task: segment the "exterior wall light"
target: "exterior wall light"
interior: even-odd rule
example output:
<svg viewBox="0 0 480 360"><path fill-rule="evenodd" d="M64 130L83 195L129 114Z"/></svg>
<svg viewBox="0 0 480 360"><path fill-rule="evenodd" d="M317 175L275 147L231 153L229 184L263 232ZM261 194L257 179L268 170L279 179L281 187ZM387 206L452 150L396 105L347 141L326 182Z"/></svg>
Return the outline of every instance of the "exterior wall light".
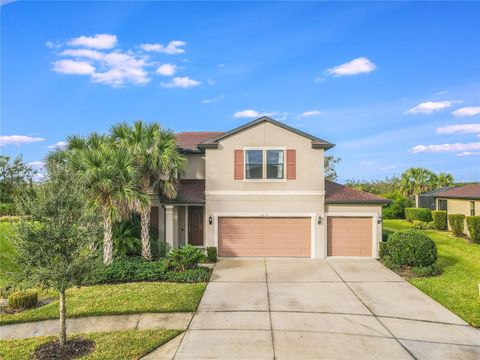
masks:
<svg viewBox="0 0 480 360"><path fill-rule="evenodd" d="M322 216L319 216L318 219L318 225L321 225L323 223L323 219Z"/></svg>
<svg viewBox="0 0 480 360"><path fill-rule="evenodd" d="M213 222L213 220L212 216L209 216L208 221L211 226Z"/></svg>
<svg viewBox="0 0 480 360"><path fill-rule="evenodd" d="M377 223L380 224L383 222L383 218L381 215L379 218L378 216Z"/></svg>

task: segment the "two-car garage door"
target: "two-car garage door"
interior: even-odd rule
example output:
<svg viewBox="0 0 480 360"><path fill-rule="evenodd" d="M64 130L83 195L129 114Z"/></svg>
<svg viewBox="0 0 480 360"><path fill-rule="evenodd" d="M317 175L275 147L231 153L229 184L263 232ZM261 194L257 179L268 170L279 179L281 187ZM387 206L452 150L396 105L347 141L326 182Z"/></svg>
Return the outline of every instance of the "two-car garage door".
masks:
<svg viewBox="0 0 480 360"><path fill-rule="evenodd" d="M247 256L275 257L279 256L298 257L310 257L311 253L311 218L307 217L220 217L218 220L218 244L220 256Z"/></svg>

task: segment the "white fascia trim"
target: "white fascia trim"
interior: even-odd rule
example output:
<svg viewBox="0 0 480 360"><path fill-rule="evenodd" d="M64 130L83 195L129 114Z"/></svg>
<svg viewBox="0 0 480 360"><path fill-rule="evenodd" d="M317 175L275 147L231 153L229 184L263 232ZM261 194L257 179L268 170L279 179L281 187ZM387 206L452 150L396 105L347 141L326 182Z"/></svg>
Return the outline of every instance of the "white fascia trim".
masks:
<svg viewBox="0 0 480 360"><path fill-rule="evenodd" d="M280 196L284 195L305 196L321 196L325 195L325 191L270 191L272 190L254 191L242 190L234 191L236 190L231 191L225 190L226 191L220 190L215 190L211 191L205 191L205 195L232 195L236 196L253 195L257 196L258 195Z"/></svg>
<svg viewBox="0 0 480 360"><path fill-rule="evenodd" d="M325 247L324 249L325 253L325 257L331 257L327 255L328 253L328 216L335 217L372 217L372 258L378 258L378 249L379 245L377 239L377 225L379 214L372 212L329 212L325 213L324 230Z"/></svg>
<svg viewBox="0 0 480 360"><path fill-rule="evenodd" d="M261 213L247 212L213 212L214 224L214 238L215 246L218 250L218 218L221 217L311 217L311 257L312 259L316 257L316 229L317 213L313 213L309 212L306 213L298 212Z"/></svg>

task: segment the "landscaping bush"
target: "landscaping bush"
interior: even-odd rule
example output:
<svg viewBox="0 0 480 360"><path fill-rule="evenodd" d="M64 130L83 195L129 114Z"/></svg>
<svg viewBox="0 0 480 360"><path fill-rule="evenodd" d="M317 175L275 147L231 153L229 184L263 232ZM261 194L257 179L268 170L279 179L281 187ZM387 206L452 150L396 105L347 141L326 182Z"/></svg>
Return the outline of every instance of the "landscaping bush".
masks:
<svg viewBox="0 0 480 360"><path fill-rule="evenodd" d="M383 208L383 213L382 215L384 219L405 219L405 208L412 206L412 204L407 197L404 196L400 193L395 191L390 193L382 194L381 196L390 200L391 200L391 203L387 205Z"/></svg>
<svg viewBox="0 0 480 360"><path fill-rule="evenodd" d="M433 230L435 230L436 229L435 224L435 222L433 221L429 222L426 225L426 229Z"/></svg>
<svg viewBox="0 0 480 360"><path fill-rule="evenodd" d="M387 243L383 241L379 243L379 256L380 258L384 258L384 257L389 255L388 250Z"/></svg>
<svg viewBox="0 0 480 360"><path fill-rule="evenodd" d="M467 216L466 218L467 226L470 236L471 240L475 243L480 243L480 216Z"/></svg>
<svg viewBox="0 0 480 360"><path fill-rule="evenodd" d="M387 243L388 253L391 258L392 263L399 266L431 266L437 259L437 249L435 243L425 234L416 230L408 230L397 232L391 235Z"/></svg>
<svg viewBox="0 0 480 360"><path fill-rule="evenodd" d="M393 231L389 230L383 229L382 234L382 241L385 242L388 240L389 235L393 233Z"/></svg>
<svg viewBox="0 0 480 360"><path fill-rule="evenodd" d="M16 208L14 203L8 202L4 202L0 203L0 216L12 216L16 215Z"/></svg>
<svg viewBox="0 0 480 360"><path fill-rule="evenodd" d="M412 268L412 272L416 275L420 277L422 277L437 276L441 274L441 268L435 263L429 266L424 266L414 267Z"/></svg>
<svg viewBox="0 0 480 360"><path fill-rule="evenodd" d="M38 292L34 290L26 290L24 291L19 291L15 292L8 296L8 304L11 309L19 310L28 309L33 307L37 304L38 300Z"/></svg>
<svg viewBox="0 0 480 360"><path fill-rule="evenodd" d="M196 268L200 262L206 260L206 256L197 248L191 245L187 245L183 247L178 249L174 249L169 252L166 257L166 266L168 270L179 271L183 271Z"/></svg>
<svg viewBox="0 0 480 360"><path fill-rule="evenodd" d="M414 229L423 230L427 229L427 222L417 220L413 220L413 227Z"/></svg>
<svg viewBox="0 0 480 360"><path fill-rule="evenodd" d="M446 230L447 228L447 212L445 211L432 211L432 216L435 227L435 229L440 230Z"/></svg>
<svg viewBox="0 0 480 360"><path fill-rule="evenodd" d="M16 286L13 284L5 284L0 290L0 298L7 299L9 295L16 291Z"/></svg>
<svg viewBox="0 0 480 360"><path fill-rule="evenodd" d="M456 237L462 237L464 232L465 215L461 214L450 214L449 216L448 214L448 219L451 229L453 233Z"/></svg>
<svg viewBox="0 0 480 360"><path fill-rule="evenodd" d="M208 262L212 263L216 263L217 261L217 248L215 247L207 247L206 249Z"/></svg>
<svg viewBox="0 0 480 360"><path fill-rule="evenodd" d="M95 269L86 281L86 284L119 283L145 281L164 281L166 270L163 261L146 261L139 257L130 257L132 258L116 259L110 265L106 266L99 262L95 267Z"/></svg>
<svg viewBox="0 0 480 360"><path fill-rule="evenodd" d="M197 268L185 270L180 272L176 271L171 271L167 272L165 277L167 282L190 283L203 282L207 282L209 278L210 272L208 268L202 267L197 267Z"/></svg>
<svg viewBox="0 0 480 360"><path fill-rule="evenodd" d="M432 217L432 213L430 209L424 208L405 208L405 217L407 221L412 222L415 220L426 222L429 222L433 220Z"/></svg>

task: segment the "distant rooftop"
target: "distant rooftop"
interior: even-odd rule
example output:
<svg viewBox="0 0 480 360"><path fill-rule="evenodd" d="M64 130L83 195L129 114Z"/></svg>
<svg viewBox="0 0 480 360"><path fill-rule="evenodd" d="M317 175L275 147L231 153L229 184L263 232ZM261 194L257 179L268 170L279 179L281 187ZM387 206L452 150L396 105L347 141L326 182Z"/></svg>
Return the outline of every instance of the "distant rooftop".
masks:
<svg viewBox="0 0 480 360"><path fill-rule="evenodd" d="M480 184L469 184L463 186L455 187L435 194L435 197L446 198L472 199L476 199L480 200Z"/></svg>

